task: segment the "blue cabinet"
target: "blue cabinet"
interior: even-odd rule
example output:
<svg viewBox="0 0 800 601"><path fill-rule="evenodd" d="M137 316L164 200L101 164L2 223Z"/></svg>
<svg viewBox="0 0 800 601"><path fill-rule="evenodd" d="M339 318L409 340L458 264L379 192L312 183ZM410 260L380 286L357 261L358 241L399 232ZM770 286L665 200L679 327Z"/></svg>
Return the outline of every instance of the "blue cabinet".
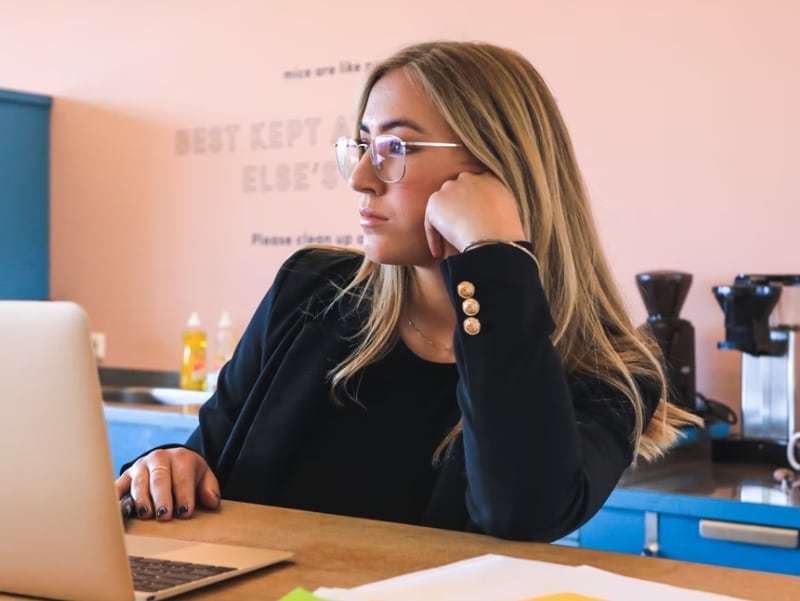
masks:
<svg viewBox="0 0 800 601"><path fill-rule="evenodd" d="M579 546L589 548L606 550L631 554L642 554L645 543L645 512L615 507L603 507L594 518L580 528L578 538Z"/></svg>
<svg viewBox="0 0 800 601"><path fill-rule="evenodd" d="M51 99L45 96L15 92L0 89L0 299L47 299L49 295L49 135Z"/></svg>
<svg viewBox="0 0 800 601"><path fill-rule="evenodd" d="M577 534L578 545L587 548L661 557L731 567L800 575L800 489L783 489L771 479L771 466L751 465L716 465L700 462L683 468L674 466L662 477L633 477L621 483L595 517L580 528Z"/></svg>
<svg viewBox="0 0 800 601"><path fill-rule="evenodd" d="M660 537L660 557L741 568L800 575L800 551L797 544L798 527L779 527L753 523L703 519L691 516L671 515L661 515L659 527Z"/></svg>

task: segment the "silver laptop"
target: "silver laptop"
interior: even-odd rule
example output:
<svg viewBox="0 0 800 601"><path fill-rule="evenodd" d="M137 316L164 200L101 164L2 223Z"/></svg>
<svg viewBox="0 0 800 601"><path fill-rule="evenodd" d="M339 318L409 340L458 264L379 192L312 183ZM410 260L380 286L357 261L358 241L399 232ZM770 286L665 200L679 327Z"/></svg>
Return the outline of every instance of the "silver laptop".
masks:
<svg viewBox="0 0 800 601"><path fill-rule="evenodd" d="M290 552L125 535L113 478L97 368L91 349L87 316L75 303L51 301L0 301L0 556L0 592L63 600L98 601L163 599L291 558ZM129 555L146 556L168 561L151 562L152 566L184 562L217 566L199 580L164 586L162 590L134 590Z"/></svg>

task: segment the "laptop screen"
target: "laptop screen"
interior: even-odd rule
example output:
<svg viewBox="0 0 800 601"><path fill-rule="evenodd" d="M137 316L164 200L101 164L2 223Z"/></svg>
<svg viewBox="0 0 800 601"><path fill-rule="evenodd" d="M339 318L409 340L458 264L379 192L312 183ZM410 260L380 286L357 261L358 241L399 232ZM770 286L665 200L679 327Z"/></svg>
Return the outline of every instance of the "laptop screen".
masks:
<svg viewBox="0 0 800 601"><path fill-rule="evenodd" d="M0 456L0 480L4 488L0 500L0 591L67 599L74 590L76 598L88 599L85 588L89 574L96 599L132 598L132 587L118 502L113 484L111 463L96 364L91 348L87 318L82 309L73 303L46 301L0 301L0 438L4 449Z"/></svg>

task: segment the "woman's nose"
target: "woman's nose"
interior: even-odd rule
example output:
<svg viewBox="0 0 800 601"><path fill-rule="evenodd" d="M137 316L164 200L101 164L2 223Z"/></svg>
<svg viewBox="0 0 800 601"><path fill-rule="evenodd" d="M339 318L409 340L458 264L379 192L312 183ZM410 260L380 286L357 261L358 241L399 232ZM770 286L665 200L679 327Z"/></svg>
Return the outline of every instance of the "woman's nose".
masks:
<svg viewBox="0 0 800 601"><path fill-rule="evenodd" d="M353 170L348 181L349 186L354 190L360 193L370 193L374 195L379 195L383 190L385 183L379 179L371 162L369 152L365 152Z"/></svg>

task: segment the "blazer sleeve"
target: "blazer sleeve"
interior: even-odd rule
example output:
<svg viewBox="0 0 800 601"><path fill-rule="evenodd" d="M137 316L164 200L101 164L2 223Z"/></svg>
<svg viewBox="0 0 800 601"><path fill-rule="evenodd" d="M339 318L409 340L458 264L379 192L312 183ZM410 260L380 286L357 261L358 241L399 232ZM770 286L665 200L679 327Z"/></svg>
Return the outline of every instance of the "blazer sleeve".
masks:
<svg viewBox="0 0 800 601"><path fill-rule="evenodd" d="M484 533L508 539L552 541L573 531L598 511L634 457L631 438L635 424L632 409L624 395L600 381L568 378L550 338L554 326L535 262L521 250L501 244L481 247L444 260L441 269L460 323L455 335L455 353L460 376L457 395L463 422L463 440L467 482L466 503L471 522ZM470 336L460 324L467 319L458 290L460 282L471 282L480 311L473 317L480 322L480 331ZM651 397L647 419L655 405Z"/></svg>
<svg viewBox="0 0 800 601"><path fill-rule="evenodd" d="M230 473L238 455L236 452L225 452L228 445L233 450L249 432L252 416L262 404L270 373L263 368L273 355L279 356L313 306L325 302L318 297L332 280L341 280L360 259L351 253L337 253L314 249L301 249L290 257L280 268L270 288L256 310L231 358L220 372L216 391L200 410L198 428L190 435L185 445L201 454L219 477Z"/></svg>

